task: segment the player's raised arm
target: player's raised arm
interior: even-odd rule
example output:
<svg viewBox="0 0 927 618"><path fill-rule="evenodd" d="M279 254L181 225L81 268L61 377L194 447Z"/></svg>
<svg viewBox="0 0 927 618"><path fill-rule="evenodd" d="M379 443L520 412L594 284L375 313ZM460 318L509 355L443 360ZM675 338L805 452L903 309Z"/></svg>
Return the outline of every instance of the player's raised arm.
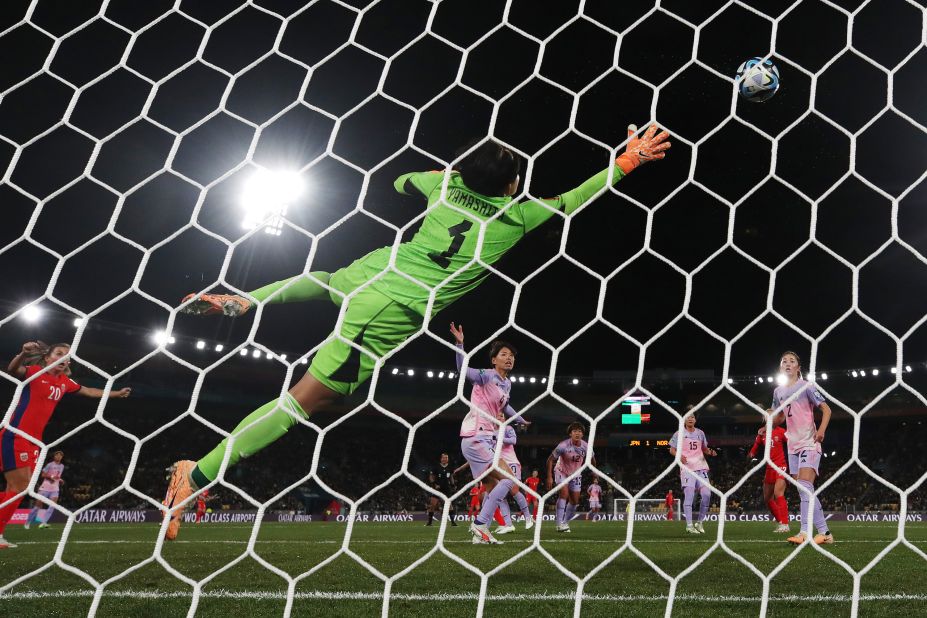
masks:
<svg viewBox="0 0 927 618"><path fill-rule="evenodd" d="M99 399L103 397L104 391L100 389L89 387L81 386L76 394L86 397ZM110 398L126 398L130 396L132 388L128 387L110 391Z"/></svg>
<svg viewBox="0 0 927 618"><path fill-rule="evenodd" d="M638 128L634 125L628 125L628 144L625 151L615 161L614 165L596 174L574 189L554 198L542 200L538 202L525 202L519 205L523 213L526 231L530 231L549 219L554 214L549 208L563 212L568 215L575 211L596 196L609 182L610 173L612 186L639 166L651 161L663 159L671 145L668 131L657 133L658 127L652 124L640 138L635 137ZM541 203L549 207L545 208Z"/></svg>
<svg viewBox="0 0 927 618"><path fill-rule="evenodd" d="M464 334L462 324L458 326L453 322L450 323L450 331L455 339L455 343L458 348L456 356L456 366L458 373L462 372L464 356ZM466 371L466 379L473 384L484 384L491 378L487 373L469 367Z"/></svg>
<svg viewBox="0 0 927 618"><path fill-rule="evenodd" d="M43 344L33 341L23 343L22 349L11 361L7 368L7 372L20 380L26 376L26 370L25 363L29 358L41 353L43 348Z"/></svg>
<svg viewBox="0 0 927 618"><path fill-rule="evenodd" d="M394 188L399 194L412 196L417 195L421 195L427 198L433 191L440 188L443 181L444 175L442 171L438 170L424 172L415 172L404 174L394 181Z"/></svg>

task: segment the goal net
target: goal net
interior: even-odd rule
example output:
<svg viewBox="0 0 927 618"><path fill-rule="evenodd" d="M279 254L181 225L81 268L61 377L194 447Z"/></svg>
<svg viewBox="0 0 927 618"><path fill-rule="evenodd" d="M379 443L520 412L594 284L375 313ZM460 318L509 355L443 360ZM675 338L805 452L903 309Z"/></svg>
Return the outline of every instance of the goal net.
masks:
<svg viewBox="0 0 927 618"><path fill-rule="evenodd" d="M666 500L641 498L632 501L626 498L615 498L613 502L613 519L619 521L629 521L633 504L634 519L638 521L681 521L681 499L673 499L673 509L667 508ZM672 518L669 517L672 510Z"/></svg>
<svg viewBox="0 0 927 618"><path fill-rule="evenodd" d="M700 603L743 603L763 617L778 603L816 603L812 594L790 598L775 579L797 566L831 574L837 611L860 615L864 603L894 602L879 565L898 548L923 568L924 547L904 532L925 477L921 462L892 477L892 454L867 460L868 425L886 406L907 416L913 436L924 408L924 273L923 211L927 130L922 99L926 10L918 0L766 0L532 3L527 1L259 0L223 2L91 0L69 3L6 1L0 15L0 154L2 182L0 337L9 352L67 322L70 360L104 392L98 407L45 444L18 427L17 405L40 377L2 376L9 399L1 427L39 452L26 490L3 494L0 509L23 497L49 503L37 490L42 466L61 445L94 442L101 469L119 471L117 484L51 506L65 521L59 538L37 541L6 532L21 547L3 552L0 603L33 603L36 610L64 599L86 599L88 615L107 615L108 601L160 603L175 614L242 599L273 603L273 615L297 615L312 602L352 603L385 616L425 602L442 614L455 602L480 617L551 602L576 616L619 602L643 602L648 613L708 612ZM396 247L418 229L426 212L394 201L392 182L403 172L439 170L444 201L458 146L490 135L525 160L516 200L536 200L578 185L624 151L631 125L657 124L672 133L673 150L571 214L558 212L504 262L486 264L485 221L472 228L487 281L458 304L470 311L467 366L481 367L483 351L496 336L516 337L544 360L514 384L513 399L526 418L541 418L523 442L540 468L569 421L582 421L590 447L581 472L599 476L619 521L633 501L636 519L599 543L609 551L584 563L558 551L566 545L579 554L595 544L557 536L543 512L557 503L560 488L540 489L540 524L490 558L441 516L434 538L395 541L402 551L379 554L389 537L358 544L360 515L401 514L394 489L439 499L439 513L463 512L470 479L445 496L416 468L418 436L468 403L469 385L454 367L443 367L455 391L422 398L430 407L414 418L395 413L379 398L392 378L416 391L438 371L408 358L448 358L454 353L431 291L421 329L375 365L367 391L336 408L338 417L327 424L291 411L313 442L292 447L301 457L294 477L258 479L262 491L243 489L259 459L222 469L214 489L234 496L242 512L238 537L193 567L163 539L165 508L138 473L153 445L200 438L189 457L231 432L208 411L220 400L210 385L220 373L237 403L274 397L287 407L286 390L345 317L345 309L278 315L260 302L246 326L206 326L192 335L180 332L180 298L189 291L243 293L269 281L346 265L375 247ZM772 562L753 557L726 517L734 499L757 492L770 451L745 472L739 451L764 421L783 342L801 353L803 370L844 424L825 437L826 472L813 490L823 498L864 485L889 495L896 523L878 550L858 559L808 543ZM658 496L677 486L679 458L610 453L623 397L648 396L663 439L682 428L687 411L715 419L706 432L726 444L712 464L711 501L721 512L695 557L682 567L650 552L664 537L646 539L646 518L666 513ZM132 542L146 550L130 563L92 573L79 561L108 540L74 536L101 506L119 498L136 511L156 511L160 528ZM313 545L308 557L263 532L275 504L305 487L334 501L325 518L346 522L343 535ZM174 400L158 415L126 422L109 394L159 361L182 377L149 380L132 399ZM389 439L324 466L325 449L338 448L345 426L372 413L381 424L364 424L366 435L401 434L395 469L376 460ZM774 60L783 84L773 100L758 105L740 99L733 73L753 56ZM732 563L755 593L691 592L691 574ZM379 474L377 484L356 496L325 482L353 458ZM459 575L445 590L422 593L410 583L439 560ZM639 573L652 594L600 592L618 568ZM277 373L257 387L253 369L225 370L250 359L272 362ZM325 591L339 569L353 573L364 589ZM500 586L530 572L522 597ZM423 285L397 268L394 249L385 273ZM253 576L273 579L268 589L244 589ZM807 488L787 479L792 501ZM606 472L627 467L626 482ZM450 229L451 253L463 233ZM157 569L157 591L143 589Z"/></svg>

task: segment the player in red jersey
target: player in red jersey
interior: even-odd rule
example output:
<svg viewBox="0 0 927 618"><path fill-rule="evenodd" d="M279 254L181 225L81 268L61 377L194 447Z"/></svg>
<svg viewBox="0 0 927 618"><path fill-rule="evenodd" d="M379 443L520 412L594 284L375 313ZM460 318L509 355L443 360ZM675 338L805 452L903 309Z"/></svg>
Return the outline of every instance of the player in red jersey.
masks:
<svg viewBox="0 0 927 618"><path fill-rule="evenodd" d="M469 493L471 499L468 508L468 518L473 519L478 515L481 507L481 500L485 489L481 481L479 484L472 487Z"/></svg>
<svg viewBox="0 0 927 618"><path fill-rule="evenodd" d="M667 494L665 500L665 504L667 508L667 521L672 521L674 518L674 511L675 501L672 490L670 489Z"/></svg>
<svg viewBox="0 0 927 618"><path fill-rule="evenodd" d="M534 492L538 492L539 482L540 484L539 470L534 469L531 476L525 482L528 487ZM537 498L533 494L529 493L526 496L528 502L530 506L533 506L533 515L535 519L537 518L538 504Z"/></svg>
<svg viewBox="0 0 927 618"><path fill-rule="evenodd" d="M37 462L44 430L58 403L65 394L75 392L86 397L102 398L105 392L99 389L84 387L70 379L69 344L62 343L49 346L41 342L28 342L22 346L22 350L8 365L7 372L19 380L30 380L23 387L20 399L11 416L0 429L0 467L6 482L6 490L0 493L0 549L16 547L2 538L5 527L17 509L28 487L33 469ZM124 388L110 393L110 397L123 398L129 396L131 389Z"/></svg>
<svg viewBox="0 0 927 618"><path fill-rule="evenodd" d="M763 484L763 493L764 499L778 525L773 531L777 533L789 533L788 505L784 496L786 485L784 475L787 469L785 452L786 432L781 426L773 427L771 437L770 458L774 465L773 467L767 464ZM766 428L764 424L759 430L753 446L748 454L749 459L755 457L757 453L763 450L766 442Z"/></svg>
<svg viewBox="0 0 927 618"><path fill-rule="evenodd" d="M208 490L204 490L197 496L196 505L196 510L195 523L200 523L207 510L207 501L211 500Z"/></svg>

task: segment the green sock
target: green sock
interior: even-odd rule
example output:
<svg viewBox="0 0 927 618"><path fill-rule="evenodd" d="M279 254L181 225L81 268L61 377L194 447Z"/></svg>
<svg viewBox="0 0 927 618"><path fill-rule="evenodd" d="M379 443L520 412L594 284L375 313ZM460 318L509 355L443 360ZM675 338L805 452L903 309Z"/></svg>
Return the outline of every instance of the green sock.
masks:
<svg viewBox="0 0 927 618"><path fill-rule="evenodd" d="M249 293L253 297L259 301L265 301L269 304L276 304L298 302L319 299L329 299L329 290L301 274L294 277L269 284ZM331 279L331 274L323 271L316 271L309 274L327 285ZM285 290L267 300L272 294L293 280L297 281Z"/></svg>
<svg viewBox="0 0 927 618"><path fill-rule="evenodd" d="M229 469L241 459L251 456L281 437L298 421L283 408L287 407L304 417L308 416L293 397L288 394L283 399L271 401L257 409L242 420L232 433L235 439L231 449L228 464ZM198 461L196 467L191 474L192 480L199 489L217 478L224 457L228 438L226 438L210 452ZM257 419L262 419L249 427L248 426Z"/></svg>

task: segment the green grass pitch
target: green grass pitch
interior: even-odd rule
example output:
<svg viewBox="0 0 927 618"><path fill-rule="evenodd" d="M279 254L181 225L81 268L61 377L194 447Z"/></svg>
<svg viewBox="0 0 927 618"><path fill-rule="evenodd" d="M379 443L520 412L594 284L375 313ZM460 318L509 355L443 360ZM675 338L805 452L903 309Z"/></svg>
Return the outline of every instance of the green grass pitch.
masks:
<svg viewBox="0 0 927 618"><path fill-rule="evenodd" d="M362 617L382 614L384 582L352 558L352 554L389 577L402 571L434 549L439 529L416 522L357 523L345 547L346 524L317 522L306 524L263 524L255 540L254 553L294 577L330 560L296 584L291 616ZM523 554L491 575L486 591L484 616L573 616L578 586L544 555L544 551L577 577L584 577L621 548L628 532L624 523L576 521L571 534L556 534L550 521L543 525L539 548L530 549L534 534L522 530L507 536L503 546L472 546L465 525L447 528L443 548L482 570L489 571ZM66 564L79 568L101 582L125 573L107 585L97 608L97 616L185 616L192 605L192 587L174 578L154 557L157 526L150 524L103 525L75 524L60 559ZM177 542L163 544L162 559L189 578L200 580L231 563L228 568L204 584L195 615L219 618L281 616L286 607L288 581L265 567L248 552L251 525L185 525ZM700 566L678 582L673 616L758 616L763 582L719 546L711 549L717 537L717 524L708 524L706 536L685 536L681 523L639 522L634 527L634 547L673 577L711 550ZM768 616L815 615L833 617L850 615L854 580L844 568L807 545L772 579ZM477 614L480 578L438 550L392 584L388 615L405 617L470 616ZM581 616L663 616L670 585L627 547L584 584ZM927 560L900 543L884 555L861 580L859 616L927 616ZM94 589L84 579L56 565L0 595L0 615L19 618L86 615L93 603ZM7 538L20 546L0 553L0 587L53 560L63 528L59 525L47 530L8 529ZM897 524L833 523L837 543L824 549L857 571L867 566L897 537ZM771 531L771 523L729 522L723 534L729 548L767 574L796 551ZM905 538L921 551L927 550L927 524L907 524Z"/></svg>

